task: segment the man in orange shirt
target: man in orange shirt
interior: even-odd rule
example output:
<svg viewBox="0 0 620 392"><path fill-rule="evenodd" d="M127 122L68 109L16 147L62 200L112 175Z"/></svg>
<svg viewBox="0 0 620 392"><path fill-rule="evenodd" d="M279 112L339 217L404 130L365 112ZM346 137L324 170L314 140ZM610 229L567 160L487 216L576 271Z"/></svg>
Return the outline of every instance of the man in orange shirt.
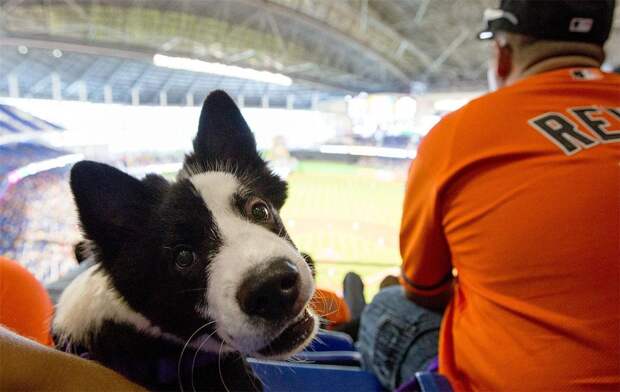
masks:
<svg viewBox="0 0 620 392"><path fill-rule="evenodd" d="M499 9L485 11L487 29L480 34L480 39L492 39L494 53L490 73L499 88L445 117L424 139L409 173L401 230L402 278L404 290L384 290L367 308L362 317L359 346L366 367L377 374L386 387L394 388L416 370L408 360L416 355L427 358L431 349L406 336L420 327L414 322L410 329L386 328L417 312L419 318L434 314L422 309L444 310L439 342L439 368L456 390L620 390L620 76L602 72L603 47L612 25L615 1L529 1L503 0ZM380 316L390 314L389 324Z"/></svg>

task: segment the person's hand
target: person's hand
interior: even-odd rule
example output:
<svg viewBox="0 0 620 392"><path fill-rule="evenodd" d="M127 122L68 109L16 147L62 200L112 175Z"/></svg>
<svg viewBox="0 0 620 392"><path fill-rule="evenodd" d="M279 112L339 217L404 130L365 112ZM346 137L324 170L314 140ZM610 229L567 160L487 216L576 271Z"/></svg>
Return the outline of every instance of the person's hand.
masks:
<svg viewBox="0 0 620 392"><path fill-rule="evenodd" d="M0 326L0 390L5 391L128 391L145 391L141 387L130 382L116 373L94 362L61 352L22 337Z"/></svg>

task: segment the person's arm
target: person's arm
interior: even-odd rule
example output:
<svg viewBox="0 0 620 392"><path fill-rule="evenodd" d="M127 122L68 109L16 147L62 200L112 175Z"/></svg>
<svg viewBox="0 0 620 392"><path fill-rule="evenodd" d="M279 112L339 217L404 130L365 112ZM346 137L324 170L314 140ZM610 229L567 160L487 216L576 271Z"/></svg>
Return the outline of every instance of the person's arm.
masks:
<svg viewBox="0 0 620 392"><path fill-rule="evenodd" d="M416 159L412 162L406 188L400 236L400 247L402 259L402 268L401 281L407 298L421 306L436 311L443 311L452 298L452 286L453 282L451 256L443 228L443 208L441 192L444 188L445 175L449 166L449 153L456 115L452 114L444 118L426 137L420 146Z"/></svg>
<svg viewBox="0 0 620 392"><path fill-rule="evenodd" d="M452 299L453 292L453 288L452 286L447 290L446 290L434 295L428 296L421 295L409 290L405 290L406 297L410 300L418 305L431 310L438 312L443 312Z"/></svg>
<svg viewBox="0 0 620 392"><path fill-rule="evenodd" d="M22 337L0 326L0 390L5 391L116 391L145 391L142 388L128 381L116 373L94 362L61 352Z"/></svg>

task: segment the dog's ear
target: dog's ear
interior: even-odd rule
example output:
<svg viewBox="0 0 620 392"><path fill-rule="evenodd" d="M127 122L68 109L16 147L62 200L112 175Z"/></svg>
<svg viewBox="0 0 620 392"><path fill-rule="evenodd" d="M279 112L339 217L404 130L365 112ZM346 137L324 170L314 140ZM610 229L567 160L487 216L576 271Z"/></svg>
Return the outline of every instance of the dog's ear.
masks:
<svg viewBox="0 0 620 392"><path fill-rule="evenodd" d="M94 242L100 252L104 253L104 258L114 257L124 244L135 239L137 234L143 231L152 210L156 197L152 190L139 180L113 167L103 164L90 161L81 161L74 165L71 171L70 184L77 207L82 228L86 237Z"/></svg>
<svg viewBox="0 0 620 392"><path fill-rule="evenodd" d="M262 163L262 160L258 154L254 136L236 104L228 94L220 89L209 94L203 105L199 122L198 132L193 142L194 154L196 158L205 163L222 162L232 162L238 165Z"/></svg>

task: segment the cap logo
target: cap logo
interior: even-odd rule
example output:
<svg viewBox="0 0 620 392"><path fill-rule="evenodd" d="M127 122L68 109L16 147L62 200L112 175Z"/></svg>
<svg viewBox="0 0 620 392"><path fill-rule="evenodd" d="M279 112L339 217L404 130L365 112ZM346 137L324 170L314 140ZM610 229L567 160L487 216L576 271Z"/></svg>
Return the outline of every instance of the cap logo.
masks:
<svg viewBox="0 0 620 392"><path fill-rule="evenodd" d="M587 33L591 31L593 24L593 18L580 18L576 17L570 20L569 27L569 31L572 32L583 33Z"/></svg>

